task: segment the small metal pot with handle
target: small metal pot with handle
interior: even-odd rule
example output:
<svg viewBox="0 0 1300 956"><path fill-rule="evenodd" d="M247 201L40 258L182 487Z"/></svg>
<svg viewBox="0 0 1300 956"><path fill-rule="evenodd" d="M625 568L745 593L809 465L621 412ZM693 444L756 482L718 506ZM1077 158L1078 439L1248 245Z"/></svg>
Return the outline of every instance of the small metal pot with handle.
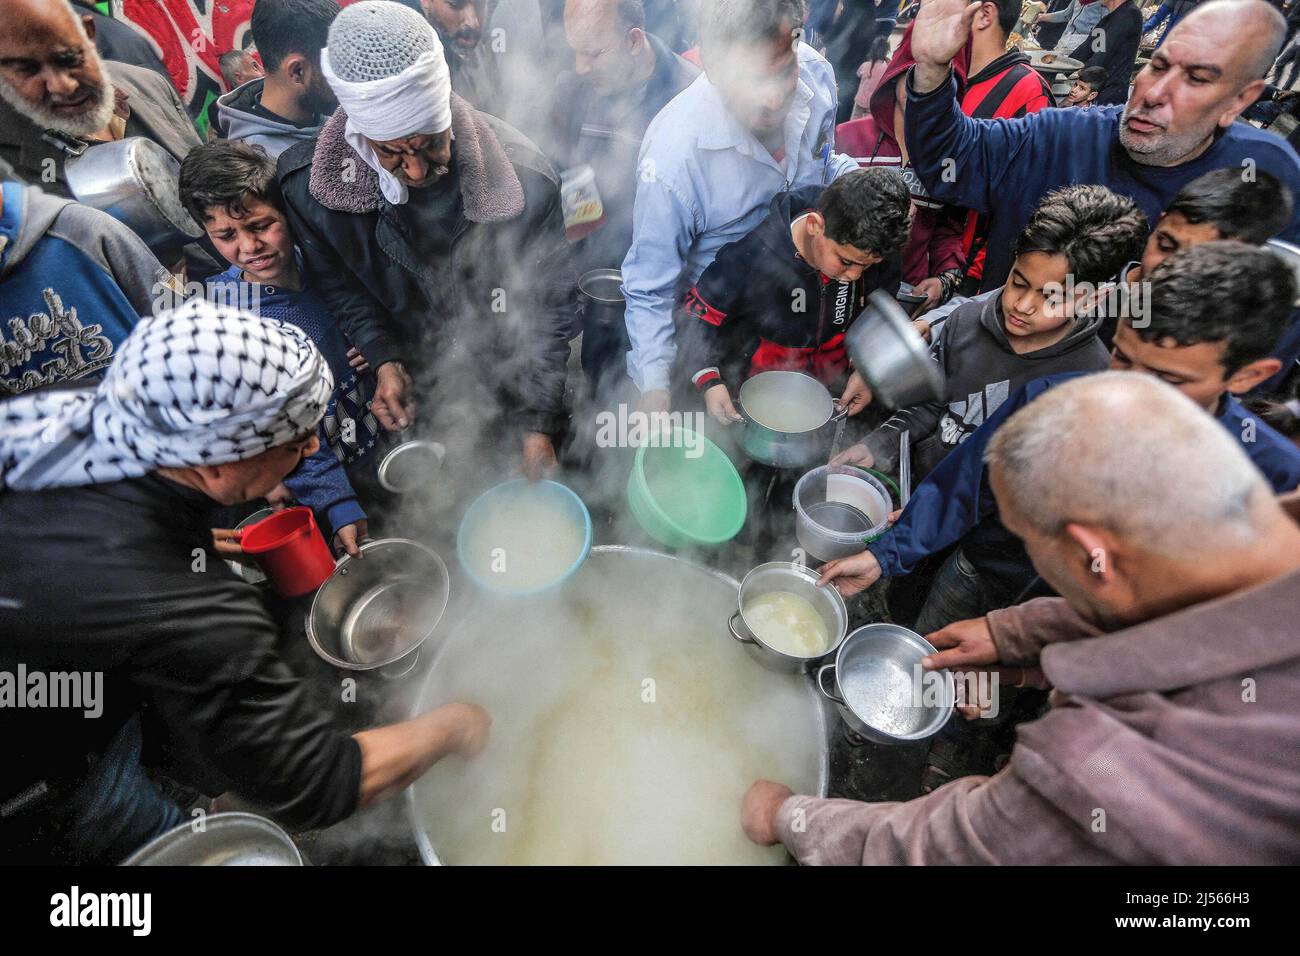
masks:
<svg viewBox="0 0 1300 956"><path fill-rule="evenodd" d="M901 626L888 623L876 623L857 628L841 643L834 663L819 667L815 684L824 697L835 704L846 725L865 738L883 744L903 744L924 740L939 732L951 717L955 700L954 680L949 670L923 671L921 660L937 651L926 639Z"/></svg>
<svg viewBox="0 0 1300 956"><path fill-rule="evenodd" d="M743 579L738 592L738 610L729 617L728 627L731 634L761 665L770 670L789 673L808 672L838 648L848 632L848 614L843 599L833 587L816 587L818 575L808 567L788 562L769 562L753 568ZM789 591L808 601L817 612L825 625L829 639L827 647L820 653L805 657L791 655L772 647L757 636L745 615L745 609L756 598L776 591Z"/></svg>
<svg viewBox="0 0 1300 956"><path fill-rule="evenodd" d="M848 411L838 408L828 389L812 376L792 371L770 371L757 374L744 382L737 395L736 408L745 420L739 444L749 457L761 463L780 468L803 467L817 460L826 460L832 437L833 425L845 417ZM800 410L809 427L791 431L774 426L771 421L763 422L753 409L773 405Z"/></svg>
<svg viewBox="0 0 1300 956"><path fill-rule="evenodd" d="M419 542L398 538L370 540L361 545L361 558L346 556L339 560L332 575L317 589L306 623L308 641L320 657L337 668L353 671L381 670L382 677L401 677L413 668L420 648L437 627L449 600L449 574L440 556Z"/></svg>

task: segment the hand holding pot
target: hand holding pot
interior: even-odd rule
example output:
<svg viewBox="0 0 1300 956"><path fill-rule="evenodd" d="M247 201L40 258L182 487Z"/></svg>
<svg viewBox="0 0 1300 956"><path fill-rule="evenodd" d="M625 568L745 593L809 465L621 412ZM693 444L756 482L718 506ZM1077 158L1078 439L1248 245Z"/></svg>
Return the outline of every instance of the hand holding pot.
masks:
<svg viewBox="0 0 1300 956"><path fill-rule="evenodd" d="M979 667L996 664L999 658L985 616L956 622L926 636L927 640L939 649L939 653L927 657L922 660L922 666L928 670Z"/></svg>
<svg viewBox="0 0 1300 956"><path fill-rule="evenodd" d="M213 528L212 532L214 543L214 549L224 558L244 561L248 563L247 557L244 553L240 541L241 531L233 529Z"/></svg>
<svg viewBox="0 0 1300 956"><path fill-rule="evenodd" d="M377 383L370 408L380 423L387 431L395 431L408 427L414 417L414 407L411 398L412 380L401 362L391 361L380 366L376 373Z"/></svg>
<svg viewBox="0 0 1300 956"><path fill-rule="evenodd" d="M822 586L830 582L842 596L847 598L856 595L872 585L881 577L881 568L875 556L868 549L858 554L832 561L820 567L817 585Z"/></svg>
<svg viewBox="0 0 1300 956"><path fill-rule="evenodd" d="M368 522L363 519L343 526L334 534L333 545L335 551L344 551L349 555L358 559L363 557L360 548L360 543L368 537Z"/></svg>
<svg viewBox="0 0 1300 956"><path fill-rule="evenodd" d="M851 446L831 459L830 465L852 465L866 469L872 468L874 461L874 457L865 444L859 443Z"/></svg>
<svg viewBox="0 0 1300 956"><path fill-rule="evenodd" d="M719 383L707 389L704 395L704 401L707 413L716 421L725 427L744 420L736 409L726 385Z"/></svg>
<svg viewBox="0 0 1300 956"><path fill-rule="evenodd" d="M856 415L866 408L872 402L873 396L871 391L861 374L855 370L850 376L844 391L840 398L840 405L849 417Z"/></svg>
<svg viewBox="0 0 1300 956"><path fill-rule="evenodd" d="M780 842L776 832L776 818L781 806L794 793L788 786L767 780L759 780L751 785L743 800L741 813L743 830L748 838L756 844L765 846L774 845Z"/></svg>

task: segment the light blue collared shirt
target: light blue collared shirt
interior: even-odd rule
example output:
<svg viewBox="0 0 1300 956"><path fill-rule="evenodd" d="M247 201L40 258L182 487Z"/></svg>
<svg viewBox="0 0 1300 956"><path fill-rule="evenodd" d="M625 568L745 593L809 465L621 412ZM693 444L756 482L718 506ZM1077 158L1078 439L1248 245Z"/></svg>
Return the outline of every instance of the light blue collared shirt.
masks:
<svg viewBox="0 0 1300 956"><path fill-rule="evenodd" d="M858 167L851 158L833 152L836 91L832 67L821 55L802 42L799 48L799 82L784 128L785 161L781 164L729 114L717 90L703 74L664 107L647 128L640 152L633 222L633 243L622 265L627 326L631 348L627 360L628 373L639 390L667 389L676 352L672 312L680 281L695 282L724 245L748 235L766 215L770 201L779 191L827 182Z"/></svg>

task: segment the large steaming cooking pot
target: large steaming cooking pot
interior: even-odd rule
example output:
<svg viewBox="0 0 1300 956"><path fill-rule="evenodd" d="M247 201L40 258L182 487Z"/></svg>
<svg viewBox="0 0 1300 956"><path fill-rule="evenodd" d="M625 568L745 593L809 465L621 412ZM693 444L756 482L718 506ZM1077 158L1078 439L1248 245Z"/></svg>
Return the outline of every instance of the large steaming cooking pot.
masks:
<svg viewBox="0 0 1300 956"><path fill-rule="evenodd" d="M202 235L202 230L180 203L178 188L179 165L174 157L156 143L139 136L89 146L80 155L69 157L65 164L65 175L69 190L79 203L99 209L125 224L153 250L178 250L190 241Z"/></svg>
<svg viewBox="0 0 1300 956"><path fill-rule="evenodd" d="M422 710L460 698L484 706L494 719L488 747L474 759L445 758L407 791L418 850L426 863L783 863L783 849L756 847L745 839L739 823L739 808L748 785L760 777L783 780L800 792L825 794L828 776L827 731L833 712L804 676L772 672L737 650L725 624L737 603L737 581L673 556L622 547L598 547L564 588L535 597L476 602L438 650L416 709Z"/></svg>

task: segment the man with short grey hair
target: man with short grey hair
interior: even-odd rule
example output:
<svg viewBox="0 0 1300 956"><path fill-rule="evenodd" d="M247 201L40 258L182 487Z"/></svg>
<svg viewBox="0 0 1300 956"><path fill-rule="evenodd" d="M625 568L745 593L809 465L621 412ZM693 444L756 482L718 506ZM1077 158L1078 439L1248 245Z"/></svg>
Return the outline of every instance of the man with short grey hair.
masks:
<svg viewBox="0 0 1300 956"><path fill-rule="evenodd" d="M700 47L705 73L674 99L650 122L639 156L632 245L623 263L626 326L631 346L626 365L646 411L667 410L676 348L672 313L681 293L698 279L722 246L745 236L759 224L776 192L827 182L858 167L852 158L833 153L836 94L832 68L825 58L802 42L803 7L800 0L705 0L699 19Z"/></svg>
<svg viewBox="0 0 1300 956"><path fill-rule="evenodd" d="M1007 527L1023 539L1038 572L1061 594L952 625L933 636L939 652L924 661L925 668L996 669L1016 682L1044 681L1054 688L1051 711L1020 729L1008 766L992 777L963 777L917 799L899 803L869 803L795 795L781 784L759 780L745 797L742 822L751 840L783 844L803 863L850 864L1296 864L1300 855L1300 702L1290 690L1300 682L1300 646L1295 639L1295 595L1300 592L1300 530L1233 438L1177 390L1149 376L1114 371L1065 383L1010 417L986 450L991 483ZM1137 420L1148 425L1140 455L1118 422Z"/></svg>

